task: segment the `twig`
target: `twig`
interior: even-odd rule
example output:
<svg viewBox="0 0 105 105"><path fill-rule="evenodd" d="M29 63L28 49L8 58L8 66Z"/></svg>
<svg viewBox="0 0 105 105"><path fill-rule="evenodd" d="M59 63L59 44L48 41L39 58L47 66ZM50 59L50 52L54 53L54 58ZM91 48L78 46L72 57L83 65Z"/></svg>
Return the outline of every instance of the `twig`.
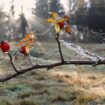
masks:
<svg viewBox="0 0 105 105"><path fill-rule="evenodd" d="M27 56L26 56L28 61L31 66L33 66L33 64L31 60L29 53Z"/></svg>
<svg viewBox="0 0 105 105"><path fill-rule="evenodd" d="M59 51L62 63L63 61L64 63L63 53L62 55L61 45L59 39L59 33L57 33L56 41L57 41Z"/></svg>
<svg viewBox="0 0 105 105"><path fill-rule="evenodd" d="M96 67L100 62L101 64L101 59L99 59L96 63L91 66Z"/></svg>
<svg viewBox="0 0 105 105"><path fill-rule="evenodd" d="M35 65L32 67L31 67L21 70L20 71L5 77L0 79L0 82L5 82L20 75L33 70L46 69L54 68L55 67L63 65L67 65L71 64L78 65L76 64L81 65L92 65L96 64L96 61L65 61L63 62L59 62L51 64L43 65ZM97 65L105 64L105 60L101 60L100 62L97 62Z"/></svg>
<svg viewBox="0 0 105 105"><path fill-rule="evenodd" d="M12 60L13 60L11 55L12 54L8 53L9 59L10 57L10 62L12 66L16 73L17 72L18 73L19 72L16 68Z"/></svg>
<svg viewBox="0 0 105 105"><path fill-rule="evenodd" d="M59 33L57 33L56 41L57 41L59 52L61 59L61 61L55 63L42 65L37 65L39 64L35 65L31 65L33 66L25 69L23 69L18 71L15 66L13 62L12 57L10 53L8 53L8 55L10 59L11 64L13 68L15 71L15 73L8 76L4 76L6 77L0 79L0 82L5 82L11 79L16 77L25 73L33 70L46 69L48 70L58 66L67 65L73 64L76 65L95 65L96 66L101 64L105 64L105 59L103 60L98 59L100 60L98 61L93 61L95 60L91 61L87 61L83 60L79 61L81 60L76 61L78 60L71 61L73 60L68 61L64 60L62 52L60 43L59 38ZM31 64L31 61L30 62Z"/></svg>

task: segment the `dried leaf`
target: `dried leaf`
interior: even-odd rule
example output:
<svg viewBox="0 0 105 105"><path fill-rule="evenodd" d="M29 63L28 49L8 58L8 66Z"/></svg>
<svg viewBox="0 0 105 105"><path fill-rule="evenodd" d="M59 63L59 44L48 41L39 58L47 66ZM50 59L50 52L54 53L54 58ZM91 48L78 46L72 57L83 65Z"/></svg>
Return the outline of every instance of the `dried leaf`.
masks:
<svg viewBox="0 0 105 105"><path fill-rule="evenodd" d="M56 20L52 18L48 18L47 21L47 22L52 23L57 23L57 21Z"/></svg>
<svg viewBox="0 0 105 105"><path fill-rule="evenodd" d="M26 47L26 52L29 53L30 51L30 46L28 44Z"/></svg>
<svg viewBox="0 0 105 105"><path fill-rule="evenodd" d="M59 18L58 17L58 14L55 12L51 12L51 17L55 19Z"/></svg>
<svg viewBox="0 0 105 105"><path fill-rule="evenodd" d="M54 24L56 33L59 33L60 32L60 28L58 24Z"/></svg>
<svg viewBox="0 0 105 105"><path fill-rule="evenodd" d="M66 20L64 18L60 18L57 22L64 22Z"/></svg>
<svg viewBox="0 0 105 105"><path fill-rule="evenodd" d="M22 40L16 45L20 47L23 46L27 45L31 46L34 41L34 37L32 33L28 34L26 34L25 38L22 39Z"/></svg>
<svg viewBox="0 0 105 105"><path fill-rule="evenodd" d="M71 34L72 30L70 26L66 26L65 29L66 32L70 34Z"/></svg>

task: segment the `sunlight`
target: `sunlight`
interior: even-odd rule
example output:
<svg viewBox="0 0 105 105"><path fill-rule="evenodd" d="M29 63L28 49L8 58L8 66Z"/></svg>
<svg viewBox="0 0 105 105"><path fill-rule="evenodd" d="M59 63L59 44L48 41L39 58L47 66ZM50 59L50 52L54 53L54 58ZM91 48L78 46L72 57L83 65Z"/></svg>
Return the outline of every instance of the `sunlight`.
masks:
<svg viewBox="0 0 105 105"><path fill-rule="evenodd" d="M86 7L89 8L90 8L91 5L90 0L84 0L86 4Z"/></svg>
<svg viewBox="0 0 105 105"><path fill-rule="evenodd" d="M12 4L12 1L13 1L14 6L15 6L14 10L15 12L15 16L13 17L18 18L19 16L20 13L21 15L21 9L24 14L25 14L26 18L30 18L32 15L32 8L36 7L35 6L35 0L6 0L0 0L0 5L3 6L3 10L6 12L10 13L10 9ZM68 7L69 1L67 0L60 0L60 1L64 7L66 14L69 10L69 5Z"/></svg>
<svg viewBox="0 0 105 105"><path fill-rule="evenodd" d="M69 5L69 0L60 0L62 4L64 7L66 13L69 11L69 7L68 3Z"/></svg>
<svg viewBox="0 0 105 105"><path fill-rule="evenodd" d="M19 16L20 13L21 15L21 10L22 8L22 12L25 14L26 18L30 18L32 15L32 11L31 10L34 6L35 8L35 0L14 0L13 5L14 3L15 9L14 7L15 14L15 18L18 18ZM13 0L0 0L2 2L0 4L4 6L3 7L4 11L9 12L10 12L11 5Z"/></svg>

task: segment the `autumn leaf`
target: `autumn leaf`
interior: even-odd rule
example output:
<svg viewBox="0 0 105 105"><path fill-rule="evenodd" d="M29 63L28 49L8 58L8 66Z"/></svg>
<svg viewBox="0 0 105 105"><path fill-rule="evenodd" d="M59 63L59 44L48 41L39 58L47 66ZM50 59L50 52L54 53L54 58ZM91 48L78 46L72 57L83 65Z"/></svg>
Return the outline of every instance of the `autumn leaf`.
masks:
<svg viewBox="0 0 105 105"><path fill-rule="evenodd" d="M50 14L52 18L56 19L60 16L55 12L51 12L51 14Z"/></svg>
<svg viewBox="0 0 105 105"><path fill-rule="evenodd" d="M30 46L28 44L26 47L26 51L29 55L30 50Z"/></svg>
<svg viewBox="0 0 105 105"><path fill-rule="evenodd" d="M58 34L60 31L60 30L64 28L65 24L65 22L67 22L69 26L69 19L70 20L68 16L65 16L61 17L55 12L51 12L50 16L51 14L51 18L48 18L47 21L48 22L53 24L55 28L55 30ZM65 28L65 30L67 33L71 33L71 27L68 26L68 27Z"/></svg>
<svg viewBox="0 0 105 105"><path fill-rule="evenodd" d="M65 29L65 31L69 34L71 34L72 30L70 26L66 26Z"/></svg>
<svg viewBox="0 0 105 105"><path fill-rule="evenodd" d="M66 20L64 18L60 18L57 22L64 22Z"/></svg>
<svg viewBox="0 0 105 105"><path fill-rule="evenodd" d="M54 24L56 33L59 33L60 32L60 28L58 24Z"/></svg>
<svg viewBox="0 0 105 105"><path fill-rule="evenodd" d="M31 45L34 41L34 37L32 33L28 33L30 34L26 34L25 36L26 37L22 39L22 40L16 45L20 47L26 45Z"/></svg>
<svg viewBox="0 0 105 105"><path fill-rule="evenodd" d="M47 22L51 23L55 23L54 24L58 22L56 20L52 18L48 18L47 21Z"/></svg>

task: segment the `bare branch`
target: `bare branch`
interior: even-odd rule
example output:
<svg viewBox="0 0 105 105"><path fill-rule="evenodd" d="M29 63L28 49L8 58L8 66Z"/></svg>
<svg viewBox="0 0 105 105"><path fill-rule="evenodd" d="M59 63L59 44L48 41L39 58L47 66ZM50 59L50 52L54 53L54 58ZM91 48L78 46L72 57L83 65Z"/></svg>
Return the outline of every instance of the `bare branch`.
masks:
<svg viewBox="0 0 105 105"><path fill-rule="evenodd" d="M12 66L16 73L17 72L18 73L19 72L16 68L12 60L13 60L11 55L12 54L8 53L9 59L10 57L10 62Z"/></svg>
<svg viewBox="0 0 105 105"><path fill-rule="evenodd" d="M79 61L81 60L76 61L78 60L73 60L75 61L72 60L68 61L64 60L61 47L59 39L59 33L57 33L56 41L57 41L59 52L61 59L59 62L49 64L37 65L39 64L35 65L32 65L33 66L25 69L19 70L18 71L14 64L12 58L11 54L9 52L8 55L10 59L11 64L13 68L15 71L15 73L13 74L11 74L0 79L0 82L5 82L11 79L23 74L30 71L34 70L43 69L47 69L48 70L58 66L67 65L72 65L70 64L79 65L90 65L95 66L103 64L105 64L105 59L101 59L95 60L91 61L93 60L89 61L88 59L87 61L83 60ZM30 62L30 65L32 62L30 60L30 58L28 59Z"/></svg>
<svg viewBox="0 0 105 105"><path fill-rule="evenodd" d="M44 69L49 69L59 66L72 64L77 65L92 65L97 64L98 65L105 64L105 60L101 60L100 62L92 61L69 61L59 62L51 64L41 65L35 65L32 67L21 70L19 70L19 71L15 73L0 79L0 82L5 82L20 75L33 70Z"/></svg>
<svg viewBox="0 0 105 105"><path fill-rule="evenodd" d="M57 41L59 51L62 63L63 61L64 63L63 53L62 55L61 45L59 39L59 33L57 33L56 41Z"/></svg>

